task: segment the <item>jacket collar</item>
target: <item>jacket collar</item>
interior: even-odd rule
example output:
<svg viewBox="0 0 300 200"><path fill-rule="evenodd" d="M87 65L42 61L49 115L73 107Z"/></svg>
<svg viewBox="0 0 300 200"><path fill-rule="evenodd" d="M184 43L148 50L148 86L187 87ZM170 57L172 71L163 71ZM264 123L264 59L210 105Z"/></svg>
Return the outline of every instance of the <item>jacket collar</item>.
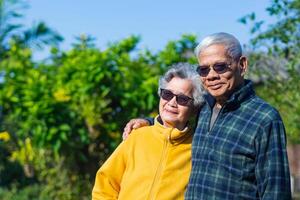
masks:
<svg viewBox="0 0 300 200"><path fill-rule="evenodd" d="M176 128L169 127L165 127L162 123L162 122L159 116L158 116L156 117L155 118L154 125L155 127L162 136L168 140L171 144L176 145L183 143L189 138L192 137L192 129L189 127L188 126L183 129L185 130L179 130Z"/></svg>

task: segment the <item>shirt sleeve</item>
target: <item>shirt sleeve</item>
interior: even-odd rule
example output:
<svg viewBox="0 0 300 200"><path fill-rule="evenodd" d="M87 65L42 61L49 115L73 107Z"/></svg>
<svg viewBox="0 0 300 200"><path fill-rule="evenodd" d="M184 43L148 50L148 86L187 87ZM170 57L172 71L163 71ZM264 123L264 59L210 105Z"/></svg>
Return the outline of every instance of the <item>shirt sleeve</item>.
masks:
<svg viewBox="0 0 300 200"><path fill-rule="evenodd" d="M262 133L256 138L256 146L257 154L255 172L260 199L267 200L291 200L291 195L290 176L289 169L288 160L286 148L286 135L284 126L281 120L275 120L263 126Z"/></svg>
<svg viewBox="0 0 300 200"><path fill-rule="evenodd" d="M118 199L118 197L120 190L120 186L122 179L124 173L126 168L126 159L127 161L126 152L126 141L123 141L117 148L104 164L101 167L97 172L95 180L95 183L92 192L92 200L113 200Z"/></svg>
<svg viewBox="0 0 300 200"><path fill-rule="evenodd" d="M147 120L150 126L153 125L154 125L154 118L150 117L145 117L147 118L142 118L146 120Z"/></svg>

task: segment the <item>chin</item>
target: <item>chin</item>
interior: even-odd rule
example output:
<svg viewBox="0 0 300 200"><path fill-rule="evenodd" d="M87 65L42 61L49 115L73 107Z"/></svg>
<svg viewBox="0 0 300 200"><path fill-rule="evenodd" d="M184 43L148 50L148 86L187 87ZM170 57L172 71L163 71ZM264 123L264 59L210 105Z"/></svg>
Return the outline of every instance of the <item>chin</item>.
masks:
<svg viewBox="0 0 300 200"><path fill-rule="evenodd" d="M162 121L167 123L168 124L172 124L173 125L178 123L178 121L176 117L172 116L161 116Z"/></svg>
<svg viewBox="0 0 300 200"><path fill-rule="evenodd" d="M218 97L222 97L224 94L224 92L220 91L212 91L210 90L208 91L213 97L217 98Z"/></svg>
<svg viewBox="0 0 300 200"><path fill-rule="evenodd" d="M176 122L177 120L177 118L172 116L166 116L162 117L162 119L163 121L172 122L172 124Z"/></svg>

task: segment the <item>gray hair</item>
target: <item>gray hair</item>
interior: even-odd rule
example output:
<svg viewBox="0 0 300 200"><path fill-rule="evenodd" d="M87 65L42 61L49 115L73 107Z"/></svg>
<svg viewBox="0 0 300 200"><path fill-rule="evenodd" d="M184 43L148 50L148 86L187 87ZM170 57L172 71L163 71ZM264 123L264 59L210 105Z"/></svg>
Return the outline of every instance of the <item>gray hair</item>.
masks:
<svg viewBox="0 0 300 200"><path fill-rule="evenodd" d="M165 89L167 85L174 77L178 77L178 78L191 80L193 86L193 90L192 94L194 106L199 106L204 103L204 99L203 95L205 94L205 91L200 80L200 77L193 66L187 63L179 63L172 65L166 73L160 78L159 82L158 93L160 97L160 92L161 88Z"/></svg>
<svg viewBox="0 0 300 200"><path fill-rule="evenodd" d="M209 35L202 40L197 46L195 49L195 53L197 57L198 57L202 50L203 50L212 45L219 44L224 46L227 52L228 56L229 56L235 60L238 60L242 55L242 48L240 42L232 35L227 33L221 32L217 33L216 33Z"/></svg>

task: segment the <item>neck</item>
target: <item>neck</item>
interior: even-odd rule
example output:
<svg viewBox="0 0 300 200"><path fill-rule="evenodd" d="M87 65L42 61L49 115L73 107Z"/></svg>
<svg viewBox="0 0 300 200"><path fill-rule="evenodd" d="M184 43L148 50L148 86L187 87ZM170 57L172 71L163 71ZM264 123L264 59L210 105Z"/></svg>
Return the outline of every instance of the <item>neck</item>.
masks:
<svg viewBox="0 0 300 200"><path fill-rule="evenodd" d="M224 105L228 98L216 98L216 100L215 107L220 108L222 108L223 104Z"/></svg>
<svg viewBox="0 0 300 200"><path fill-rule="evenodd" d="M184 123L176 123L178 124L168 122L161 119L161 117L159 117L158 120L163 126L171 128L176 128L181 131L184 130L187 125L188 122Z"/></svg>
<svg viewBox="0 0 300 200"><path fill-rule="evenodd" d="M244 86L244 78L240 83L236 85L235 89L229 93L228 93L223 96L214 98L216 99L216 102L215 106L219 108L221 108L231 96L233 93L237 91Z"/></svg>
<svg viewBox="0 0 300 200"><path fill-rule="evenodd" d="M179 124L174 125L176 124L172 124L165 122L162 124L166 127L172 128L176 128L181 131L184 130L184 129L186 126L187 125Z"/></svg>

